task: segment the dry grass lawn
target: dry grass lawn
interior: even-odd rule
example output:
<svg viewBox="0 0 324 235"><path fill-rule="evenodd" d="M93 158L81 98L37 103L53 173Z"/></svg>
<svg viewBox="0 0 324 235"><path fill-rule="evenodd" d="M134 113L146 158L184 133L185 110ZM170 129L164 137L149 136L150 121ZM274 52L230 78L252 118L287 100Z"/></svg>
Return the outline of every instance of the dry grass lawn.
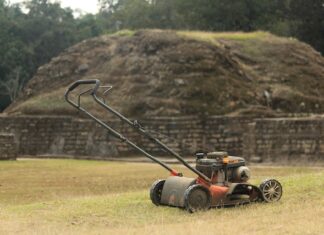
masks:
<svg viewBox="0 0 324 235"><path fill-rule="evenodd" d="M185 211L177 208L157 207L150 202L148 192L151 183L156 179L165 177L169 174L155 164L65 160L22 160L15 162L0 162L0 234L205 234L324 234L324 168L278 167L252 167L253 178L252 182L258 184L261 180L270 176L278 179L283 183L284 193L282 200L278 203L270 204L254 204L236 208L216 209L201 213L189 214Z"/></svg>

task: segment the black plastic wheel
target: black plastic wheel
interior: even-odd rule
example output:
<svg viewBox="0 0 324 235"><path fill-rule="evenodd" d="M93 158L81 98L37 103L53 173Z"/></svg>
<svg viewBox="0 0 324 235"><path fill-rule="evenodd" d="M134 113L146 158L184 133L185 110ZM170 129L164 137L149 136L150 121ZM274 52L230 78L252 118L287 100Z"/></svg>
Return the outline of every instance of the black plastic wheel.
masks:
<svg viewBox="0 0 324 235"><path fill-rule="evenodd" d="M184 201L186 210L187 210L192 213L198 211L204 211L209 209L211 205L211 196L209 190L203 186L198 184L196 184L191 186L187 189L186 190L184 194Z"/></svg>
<svg viewBox="0 0 324 235"><path fill-rule="evenodd" d="M262 194L262 197L265 202L275 202L280 200L283 192L282 187L282 186L279 181L278 181L274 179L268 179L261 183L261 184L259 187Z"/></svg>
<svg viewBox="0 0 324 235"><path fill-rule="evenodd" d="M156 180L152 185L150 191L150 196L152 203L156 205L157 206L159 206L161 201L162 192L165 181L166 180Z"/></svg>

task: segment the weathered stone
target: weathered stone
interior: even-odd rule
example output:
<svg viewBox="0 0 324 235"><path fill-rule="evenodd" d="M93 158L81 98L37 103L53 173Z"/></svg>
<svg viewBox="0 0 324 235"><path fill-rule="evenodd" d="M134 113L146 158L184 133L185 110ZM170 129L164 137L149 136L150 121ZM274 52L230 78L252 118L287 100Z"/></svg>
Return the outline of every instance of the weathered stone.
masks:
<svg viewBox="0 0 324 235"><path fill-rule="evenodd" d="M189 117L158 117L145 119L141 124L150 130L155 130L152 134L176 151L183 155L192 156L195 151L201 149L208 151L223 150L232 155L244 156L250 161L257 156L262 161L305 161L311 159L324 160L324 139L322 131L324 124L324 120L308 118L255 119L243 117L208 117L203 120L191 116ZM103 158L112 156L133 154L137 152L113 137L91 120L81 120L68 117L0 117L0 131L15 133L15 140L18 145L18 155L59 155L90 156ZM141 136L132 128L119 122L111 122L113 126L140 146L142 146L149 152L156 155L165 155L166 153L147 139ZM0 145L4 148L12 147L12 142L5 141L0 138Z"/></svg>
<svg viewBox="0 0 324 235"><path fill-rule="evenodd" d="M15 142L15 138L13 134L5 133L0 133L0 160L15 160L17 156L17 146Z"/></svg>

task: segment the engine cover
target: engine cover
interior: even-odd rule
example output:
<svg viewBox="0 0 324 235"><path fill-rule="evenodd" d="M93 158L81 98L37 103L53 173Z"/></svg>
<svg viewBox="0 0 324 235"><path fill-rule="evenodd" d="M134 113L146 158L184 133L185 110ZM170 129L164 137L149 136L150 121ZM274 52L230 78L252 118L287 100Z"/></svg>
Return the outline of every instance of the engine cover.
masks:
<svg viewBox="0 0 324 235"><path fill-rule="evenodd" d="M208 153L204 155L198 155L196 161L196 169L204 174L210 178L217 177L213 183L220 184L224 183L225 175L226 173L228 182L235 182L239 183L241 182L245 182L249 179L250 175L250 171L245 165L245 159L240 157L228 156L226 152L211 152L213 153ZM224 165L224 158L226 158L228 164Z"/></svg>
<svg viewBox="0 0 324 235"><path fill-rule="evenodd" d="M220 170L224 168L223 161L218 159L203 158L201 159L197 159L196 162L196 169L203 173L209 177L211 177L212 172L215 171ZM228 169L235 168L237 168L241 166L245 166L245 161L244 159L239 157L235 157L229 156L229 162L227 166Z"/></svg>

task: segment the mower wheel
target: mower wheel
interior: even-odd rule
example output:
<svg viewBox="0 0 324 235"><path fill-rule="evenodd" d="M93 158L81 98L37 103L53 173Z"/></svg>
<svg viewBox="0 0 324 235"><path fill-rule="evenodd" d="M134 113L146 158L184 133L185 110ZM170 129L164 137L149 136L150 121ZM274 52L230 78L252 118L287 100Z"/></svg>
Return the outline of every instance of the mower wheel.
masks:
<svg viewBox="0 0 324 235"><path fill-rule="evenodd" d="M201 185L197 184L191 186L187 189L186 190L184 194L184 202L186 210L187 210L192 213L198 211L204 211L209 209L211 205L211 196L209 190L205 187Z"/></svg>
<svg viewBox="0 0 324 235"><path fill-rule="evenodd" d="M165 181L166 180L156 180L152 185L150 191L150 196L152 203L156 205L157 206L159 206L161 201L162 192Z"/></svg>
<svg viewBox="0 0 324 235"><path fill-rule="evenodd" d="M273 179L269 179L264 181L263 181L259 187L262 194L262 197L265 202L274 202L279 201L281 197L283 192L281 184L277 180Z"/></svg>

